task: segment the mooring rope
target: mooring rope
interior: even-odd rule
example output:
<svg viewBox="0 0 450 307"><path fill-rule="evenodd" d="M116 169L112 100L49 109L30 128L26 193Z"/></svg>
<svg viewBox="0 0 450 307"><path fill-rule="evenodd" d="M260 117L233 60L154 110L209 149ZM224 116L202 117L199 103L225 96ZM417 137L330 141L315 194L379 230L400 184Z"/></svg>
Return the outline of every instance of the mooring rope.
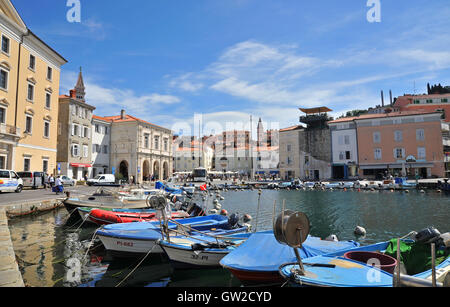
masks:
<svg viewBox="0 0 450 307"><path fill-rule="evenodd" d="M118 283L115 287L119 287L123 282L131 276L134 272L145 260L151 253L157 244L154 244L153 246L143 258L132 271L128 274L127 275L123 280Z"/></svg>

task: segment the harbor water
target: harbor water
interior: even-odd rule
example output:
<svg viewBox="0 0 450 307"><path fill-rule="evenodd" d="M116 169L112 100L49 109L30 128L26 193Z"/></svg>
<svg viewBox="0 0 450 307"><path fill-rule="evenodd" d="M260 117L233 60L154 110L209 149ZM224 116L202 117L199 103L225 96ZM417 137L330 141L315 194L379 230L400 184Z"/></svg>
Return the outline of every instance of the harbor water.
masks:
<svg viewBox="0 0 450 307"><path fill-rule="evenodd" d="M146 258L115 259L111 256L94 236L97 227L91 224L82 224L69 218L69 214L65 207L51 212L9 221L9 225L13 243L19 265L25 284L30 286L51 287L229 287L241 286L240 282L224 269L204 270L173 270L166 256L162 254L150 255ZM311 223L311 235L324 238L334 233L340 240L355 240L364 245L387 240L405 235L412 231L419 231L432 225L443 233L449 231L450 209L450 196L436 191L419 192L414 190L410 192L336 190L332 191L262 190L260 196L257 190L219 192L224 199L218 201L228 213L251 214L253 229L259 231L272 229L272 220L283 208L306 213ZM204 203L202 199L197 199L197 204L204 204L212 209L215 197L213 192ZM354 231L356 226L363 226L368 233L363 237L355 236Z"/></svg>

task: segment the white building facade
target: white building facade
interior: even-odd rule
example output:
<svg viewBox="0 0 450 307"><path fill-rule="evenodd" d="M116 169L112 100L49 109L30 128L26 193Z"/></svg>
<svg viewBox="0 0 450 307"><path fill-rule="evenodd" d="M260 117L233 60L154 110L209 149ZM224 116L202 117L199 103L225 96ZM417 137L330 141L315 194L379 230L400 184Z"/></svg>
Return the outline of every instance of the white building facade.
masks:
<svg viewBox="0 0 450 307"><path fill-rule="evenodd" d="M94 177L100 174L107 174L111 173L110 162L111 138L111 121L98 116L94 115L92 119L92 163L93 167L91 176Z"/></svg>
<svg viewBox="0 0 450 307"><path fill-rule="evenodd" d="M328 123L331 131L332 155L332 175L333 179L348 179L355 178L358 174L358 152L357 135L356 124L352 121L343 121L342 119L337 122L332 121Z"/></svg>
<svg viewBox="0 0 450 307"><path fill-rule="evenodd" d="M126 180L138 183L146 182L154 180L164 180L169 178L173 172L173 154L172 143L173 135L171 130L148 122L127 114L124 109L119 116L108 116L103 118L111 121L111 135L110 166L113 174L115 174L117 179Z"/></svg>

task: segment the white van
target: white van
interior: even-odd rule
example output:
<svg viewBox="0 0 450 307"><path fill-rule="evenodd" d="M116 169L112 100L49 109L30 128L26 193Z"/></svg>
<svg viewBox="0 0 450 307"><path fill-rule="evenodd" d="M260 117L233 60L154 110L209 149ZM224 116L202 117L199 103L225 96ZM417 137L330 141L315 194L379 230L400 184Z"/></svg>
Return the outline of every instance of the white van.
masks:
<svg viewBox="0 0 450 307"><path fill-rule="evenodd" d="M0 192L14 192L19 193L22 191L23 187L23 182L21 178L14 171L6 170L0 170Z"/></svg>
<svg viewBox="0 0 450 307"><path fill-rule="evenodd" d="M101 175L97 175L95 178L87 180L87 185L91 186L94 185L104 185L115 184L115 175L111 174L99 174Z"/></svg>
<svg viewBox="0 0 450 307"><path fill-rule="evenodd" d="M26 187L30 187L34 189L40 188L41 187L45 187L45 185L46 175L42 172L33 172L29 171L31 172L17 172L17 173L21 178L23 181L23 186Z"/></svg>

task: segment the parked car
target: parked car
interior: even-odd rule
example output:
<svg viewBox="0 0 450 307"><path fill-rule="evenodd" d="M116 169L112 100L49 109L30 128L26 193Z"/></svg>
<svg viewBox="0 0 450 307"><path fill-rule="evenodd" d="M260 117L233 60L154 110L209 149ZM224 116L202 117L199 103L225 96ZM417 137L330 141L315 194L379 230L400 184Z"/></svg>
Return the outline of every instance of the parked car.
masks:
<svg viewBox="0 0 450 307"><path fill-rule="evenodd" d="M94 185L105 185L114 184L116 180L115 177L115 175L111 174L99 174L101 175L97 175L95 178L87 180L87 185L91 186Z"/></svg>
<svg viewBox="0 0 450 307"><path fill-rule="evenodd" d="M18 174L13 171L9 170L0 170L0 192L14 192L19 193L22 191L23 187L23 181Z"/></svg>
<svg viewBox="0 0 450 307"><path fill-rule="evenodd" d="M63 186L75 186L76 181L75 180L64 175L60 177L61 183L62 181Z"/></svg>
<svg viewBox="0 0 450 307"><path fill-rule="evenodd" d="M17 172L17 173L21 178L23 181L23 186L26 187L30 187L34 189L40 188L45 186L45 174L42 172L33 172L30 171L26 172Z"/></svg>

